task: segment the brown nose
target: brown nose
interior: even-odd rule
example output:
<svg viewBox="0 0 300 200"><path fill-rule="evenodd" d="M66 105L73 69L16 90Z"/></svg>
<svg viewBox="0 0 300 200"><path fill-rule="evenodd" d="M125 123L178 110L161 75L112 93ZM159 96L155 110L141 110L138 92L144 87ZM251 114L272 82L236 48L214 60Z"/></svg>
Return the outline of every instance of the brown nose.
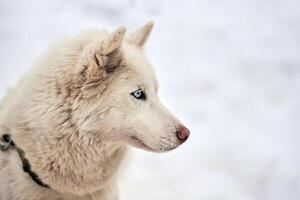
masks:
<svg viewBox="0 0 300 200"><path fill-rule="evenodd" d="M186 128L182 126L182 127L179 128L179 130L177 130L176 135L177 133L177 137L181 142L185 142L188 138L190 134L190 133L189 129Z"/></svg>

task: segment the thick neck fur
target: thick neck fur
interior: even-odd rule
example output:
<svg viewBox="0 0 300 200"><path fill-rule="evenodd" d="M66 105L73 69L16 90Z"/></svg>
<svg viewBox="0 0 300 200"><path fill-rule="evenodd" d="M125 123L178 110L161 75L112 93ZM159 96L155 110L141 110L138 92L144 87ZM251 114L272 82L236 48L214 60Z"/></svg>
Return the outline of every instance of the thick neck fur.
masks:
<svg viewBox="0 0 300 200"><path fill-rule="evenodd" d="M96 194L100 196L107 192L107 188L111 189L118 169L126 153L126 147L120 144L111 142L99 141L92 140L93 135L98 133L79 132L76 126L69 125L65 122L59 126L48 126L43 129L43 120L38 120L38 118L42 119L42 117L36 118L32 117L33 121L29 120L26 116L27 112L18 112L19 116L14 116L15 121L11 121L12 126L7 129L15 142L25 153L25 157L29 160L33 171L35 171L44 182L50 186L50 190L54 190L58 196L66 197L66 199L75 199L80 196L92 196ZM26 181L32 181L30 178ZM22 170L20 173L24 173Z"/></svg>
<svg viewBox="0 0 300 200"><path fill-rule="evenodd" d="M95 137L96 132L83 132L72 120L72 104L54 104L58 108L50 107L42 107L43 103L38 107L36 103L34 106L31 102L35 102L34 98L37 98L42 94L34 93L27 102L25 97L14 106L11 110L5 121L10 121L3 124L8 124L7 129L15 143L25 152L25 156L29 161L33 171L37 173L43 182L50 186L49 190L53 190L61 195L73 199L77 196L86 195L91 195L98 192L102 196L101 191L106 192L106 188L111 187L118 169L126 152L126 147L120 144L103 140L101 137Z"/></svg>

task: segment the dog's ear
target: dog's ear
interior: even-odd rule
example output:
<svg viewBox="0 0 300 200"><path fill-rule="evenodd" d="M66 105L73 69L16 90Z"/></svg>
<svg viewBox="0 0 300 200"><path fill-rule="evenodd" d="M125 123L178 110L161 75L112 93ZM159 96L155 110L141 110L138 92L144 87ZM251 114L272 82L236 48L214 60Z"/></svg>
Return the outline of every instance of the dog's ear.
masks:
<svg viewBox="0 0 300 200"><path fill-rule="evenodd" d="M126 39L127 42L135 45L141 47L143 47L149 36L153 27L154 23L151 21L150 21L147 23L142 27L136 30L132 33L127 36Z"/></svg>
<svg viewBox="0 0 300 200"><path fill-rule="evenodd" d="M103 79L115 71L121 61L121 53L120 48L126 31L126 27L120 27L115 31L110 34L105 38L101 40L92 42L85 47L82 52L79 58L76 69L76 73L81 82L90 81L94 81L98 80Z"/></svg>

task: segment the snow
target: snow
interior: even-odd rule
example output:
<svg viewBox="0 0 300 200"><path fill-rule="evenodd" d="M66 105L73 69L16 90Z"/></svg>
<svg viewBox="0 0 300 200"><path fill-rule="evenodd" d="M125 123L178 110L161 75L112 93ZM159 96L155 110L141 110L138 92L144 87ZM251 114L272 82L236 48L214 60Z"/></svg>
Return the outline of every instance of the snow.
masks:
<svg viewBox="0 0 300 200"><path fill-rule="evenodd" d="M284 199L298 200L300 196L300 67L300 2L295 0L249 0L241 1L229 0L225 1L215 0L158 0L146 1L128 0L120 1L114 0L42 1L0 0L0 54L2 62L0 66L0 96L4 95L7 88L13 86L16 81L48 47L52 43L61 38L78 33L83 29L98 27L106 27L112 30L120 25L126 25L130 29L140 26L150 19L155 21L155 26L146 48L149 59L154 66L160 82L160 95L163 101L191 130L192 134L189 140L181 147L169 153L155 154L133 149L131 159L123 173L120 183L121 200L150 200L155 199L174 200L178 199L199 200L280 200Z"/></svg>

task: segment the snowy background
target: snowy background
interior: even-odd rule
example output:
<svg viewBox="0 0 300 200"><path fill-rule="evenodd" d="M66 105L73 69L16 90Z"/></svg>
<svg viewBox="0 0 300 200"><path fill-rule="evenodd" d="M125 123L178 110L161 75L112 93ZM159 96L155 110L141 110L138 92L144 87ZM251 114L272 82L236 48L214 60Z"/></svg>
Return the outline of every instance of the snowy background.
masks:
<svg viewBox="0 0 300 200"><path fill-rule="evenodd" d="M155 27L146 47L147 54L157 73L160 83L160 95L164 103L191 129L192 135L185 145L167 154L155 154L133 149L132 159L124 173L120 186L122 199L129 200L291 200L300 200L300 1L296 0L223 0L143 0L128 0L122 1L112 0L42 1L0 0L0 97L4 94L46 49L53 42L64 37L78 33L83 29L98 27L112 30L120 25L125 25L130 29L136 28L150 19L155 21Z"/></svg>

